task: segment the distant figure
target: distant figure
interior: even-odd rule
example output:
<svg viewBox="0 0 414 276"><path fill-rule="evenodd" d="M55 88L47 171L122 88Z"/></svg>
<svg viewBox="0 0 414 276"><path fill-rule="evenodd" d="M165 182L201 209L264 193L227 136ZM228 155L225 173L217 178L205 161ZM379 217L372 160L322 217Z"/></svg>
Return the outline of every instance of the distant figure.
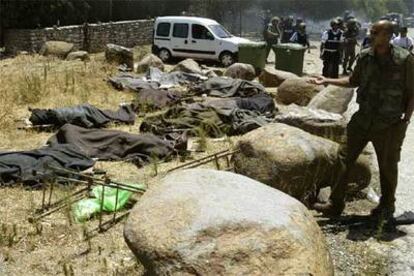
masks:
<svg viewBox="0 0 414 276"><path fill-rule="evenodd" d="M273 17L265 32L266 50L266 61L268 56L273 45L277 45L280 35L281 32L279 27L280 23L280 19L277 17Z"/></svg>
<svg viewBox="0 0 414 276"><path fill-rule="evenodd" d="M285 19L282 23L282 27L281 30L282 34L281 39L281 43L289 43L290 39L295 31L294 20L293 16L289 16L289 17Z"/></svg>
<svg viewBox="0 0 414 276"><path fill-rule="evenodd" d="M409 37L407 35L408 30L407 27L402 27L401 29L400 27L400 32L399 36L395 37L391 42L394 46L398 46L403 48L411 52L413 49L413 40Z"/></svg>
<svg viewBox="0 0 414 276"><path fill-rule="evenodd" d="M304 21L302 18L298 18L296 19L295 28L294 27L295 31L297 31L301 28L301 24L305 22Z"/></svg>
<svg viewBox="0 0 414 276"><path fill-rule="evenodd" d="M307 47L307 48L310 53L310 46L308 34L306 32L306 25L303 21L302 23L300 23L297 30L292 36L290 39L290 42L295 43L301 44L302 46Z"/></svg>
<svg viewBox="0 0 414 276"><path fill-rule="evenodd" d="M362 44L361 45L361 50L371 47L371 40L370 31L368 30L364 39L363 40Z"/></svg>
<svg viewBox="0 0 414 276"><path fill-rule="evenodd" d="M351 11L347 10L344 12L343 20L345 24L351 19L355 17L353 16Z"/></svg>
<svg viewBox="0 0 414 276"><path fill-rule="evenodd" d="M347 22L345 31L343 35L344 37L344 45L343 49L344 49L343 72L344 75L348 75L348 71L352 71L353 65L355 61L356 55L356 49L358 34L359 36L360 26L361 26L358 21L354 18L350 18Z"/></svg>
<svg viewBox="0 0 414 276"><path fill-rule="evenodd" d="M262 35L263 35L263 39L266 41L267 34L267 30L270 23L271 23L271 19L272 19L270 10L269 9L265 11L261 17L262 24L263 28Z"/></svg>
<svg viewBox="0 0 414 276"><path fill-rule="evenodd" d="M341 47L343 40L343 32L339 28L340 23L336 20L332 20L330 24L331 28L323 33L321 43L321 57L323 61L323 76L331 78L338 78L339 74L339 66L341 58Z"/></svg>

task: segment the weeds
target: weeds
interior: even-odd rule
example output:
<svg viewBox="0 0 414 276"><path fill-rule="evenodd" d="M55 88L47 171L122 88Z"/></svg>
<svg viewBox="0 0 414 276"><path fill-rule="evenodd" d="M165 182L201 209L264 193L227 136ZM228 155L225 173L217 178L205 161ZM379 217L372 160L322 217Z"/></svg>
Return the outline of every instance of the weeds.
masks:
<svg viewBox="0 0 414 276"><path fill-rule="evenodd" d="M9 227L9 226L5 224L1 224L0 229L0 246L5 246L10 247L14 245L14 244L18 242L17 229L17 225L15 224L12 225L12 227Z"/></svg>

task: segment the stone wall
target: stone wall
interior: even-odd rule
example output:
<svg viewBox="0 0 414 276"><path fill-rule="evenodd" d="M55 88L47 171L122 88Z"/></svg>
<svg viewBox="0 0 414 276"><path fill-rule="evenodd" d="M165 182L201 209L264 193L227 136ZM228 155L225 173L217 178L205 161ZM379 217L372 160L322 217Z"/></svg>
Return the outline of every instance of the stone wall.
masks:
<svg viewBox="0 0 414 276"><path fill-rule="evenodd" d="M112 43L128 47L132 47L138 45L150 44L152 40L153 30L153 20L136 20L132 21L123 21L106 23L70 26L25 30L18 30L14 29L6 30L4 39L6 51L11 54L15 54L21 51L38 52L45 41L52 40L59 40L73 43L76 49L82 49L91 52L98 52L104 50L106 44Z"/></svg>

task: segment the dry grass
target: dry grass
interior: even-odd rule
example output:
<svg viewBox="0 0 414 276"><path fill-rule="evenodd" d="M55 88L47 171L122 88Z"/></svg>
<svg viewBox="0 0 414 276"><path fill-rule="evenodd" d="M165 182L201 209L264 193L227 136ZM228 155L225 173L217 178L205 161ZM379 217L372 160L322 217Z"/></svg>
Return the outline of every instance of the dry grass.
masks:
<svg viewBox="0 0 414 276"><path fill-rule="evenodd" d="M32 224L27 220L41 204L41 191L20 187L0 188L2 195L0 209L0 275L45 275L52 274L75 275L139 275L143 273L143 269L125 244L122 232L124 223L120 223L106 232L91 238L85 238L85 229L90 229L96 226L96 220L83 225L73 223L68 214L70 210L64 210L47 217L38 223ZM91 55L91 62L66 61L38 56L19 56L15 58L0 61L0 151L35 149L43 145L53 133L17 130L17 121L29 116L28 108L53 108L88 103L104 108L116 109L120 103L129 102L135 97L132 93L116 91L106 83L107 77L117 71L116 66L105 63L103 54ZM131 164L123 162L98 162L96 167L105 170L111 178L123 181L152 184L167 170L181 164L181 159L177 158L168 163L152 164L139 169ZM232 145L231 139L217 140L203 139L202 143L207 152L192 154L187 160L203 157L212 152L217 152ZM140 119L134 125L112 126L111 128L138 134ZM59 187L54 194L55 199L64 197L77 187ZM150 50L148 46L135 50L135 57L141 57ZM158 174L155 178L156 170Z"/></svg>

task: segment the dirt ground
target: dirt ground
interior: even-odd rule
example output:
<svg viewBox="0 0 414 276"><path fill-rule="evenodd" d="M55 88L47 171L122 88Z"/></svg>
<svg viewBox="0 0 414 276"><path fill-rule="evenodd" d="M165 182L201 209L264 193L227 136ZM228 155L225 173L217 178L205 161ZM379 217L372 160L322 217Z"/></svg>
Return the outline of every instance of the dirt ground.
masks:
<svg viewBox="0 0 414 276"><path fill-rule="evenodd" d="M96 219L83 224L74 223L70 214L70 209L66 208L35 223L31 223L27 220L41 204L42 190L29 187L18 186L0 188L1 197L0 212L0 275L143 275L143 268L136 260L124 242L122 221L102 234L90 233L97 225ZM95 54L89 62L72 61L68 62L37 56L20 56L0 61L0 150L13 150L32 149L42 146L53 133L20 130L16 128L17 121L28 116L28 107L52 108L88 102L102 108L116 108L120 103L132 101L133 93L116 91L105 82L106 78L116 72L116 67L105 63L103 54ZM386 246L375 238L375 231L368 232L364 229L355 230L349 225L341 226L317 217L326 236L335 265L336 275L375 275L384 274L387 265ZM109 176L118 180L150 185L167 170L181 164L181 160L176 159L168 163L147 166L139 169L133 165L123 162L98 162L97 167L106 171ZM237 141L237 137L221 139L206 139L207 151L203 153L194 153L187 160L193 160L230 147ZM305 56L305 72L310 75L321 73L321 63L318 49L313 49L311 53ZM364 198L348 204L345 214L367 214L374 205ZM63 198L78 187L64 186L55 189L52 199ZM130 126L113 126L114 129L138 133L140 119L135 124ZM134 49L136 56L141 57L150 50L148 46ZM133 198L139 201L139 194ZM377 184L378 179L374 179L373 184ZM311 43L317 48L317 43ZM154 176L157 170L159 176Z"/></svg>

